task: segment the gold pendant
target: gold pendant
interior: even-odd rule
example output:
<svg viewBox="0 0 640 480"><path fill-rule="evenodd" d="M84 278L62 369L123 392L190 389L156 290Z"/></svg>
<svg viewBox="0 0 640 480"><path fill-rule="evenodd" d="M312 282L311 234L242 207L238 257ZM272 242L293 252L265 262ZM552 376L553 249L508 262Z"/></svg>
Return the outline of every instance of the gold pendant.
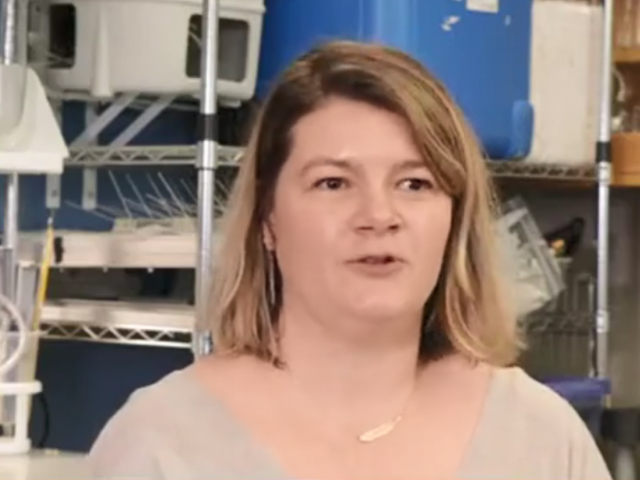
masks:
<svg viewBox="0 0 640 480"><path fill-rule="evenodd" d="M383 437L387 435L393 431L396 425L401 421L402 417L401 415L390 421L386 422L379 426L371 430L365 432L358 436L358 441L365 443L370 443Z"/></svg>

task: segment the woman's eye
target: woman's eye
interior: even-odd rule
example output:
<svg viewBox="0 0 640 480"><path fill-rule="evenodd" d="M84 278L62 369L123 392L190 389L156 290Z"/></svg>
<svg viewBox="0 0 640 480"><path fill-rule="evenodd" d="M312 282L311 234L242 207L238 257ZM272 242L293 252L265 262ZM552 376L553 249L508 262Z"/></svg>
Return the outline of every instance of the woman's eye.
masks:
<svg viewBox="0 0 640 480"><path fill-rule="evenodd" d="M401 182L401 187L404 189L416 191L423 190L428 190L433 188L433 184L431 180L420 178L409 178L411 179L406 179Z"/></svg>
<svg viewBox="0 0 640 480"><path fill-rule="evenodd" d="M330 177L328 178L324 178L315 182L314 187L319 188L331 190L337 190L346 187L346 180L342 178L336 177Z"/></svg>

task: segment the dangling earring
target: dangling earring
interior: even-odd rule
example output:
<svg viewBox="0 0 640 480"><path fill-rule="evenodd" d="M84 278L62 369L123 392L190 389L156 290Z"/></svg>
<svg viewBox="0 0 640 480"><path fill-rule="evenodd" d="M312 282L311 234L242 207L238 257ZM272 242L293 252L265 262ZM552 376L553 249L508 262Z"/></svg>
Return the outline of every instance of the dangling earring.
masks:
<svg viewBox="0 0 640 480"><path fill-rule="evenodd" d="M267 288L269 307L271 308L275 307L276 301L275 269L275 254L271 251L267 250L266 254L267 256L266 271L267 269Z"/></svg>
<svg viewBox="0 0 640 480"><path fill-rule="evenodd" d="M437 321L437 298L438 292L440 288L440 282L438 282L434 288L429 299L428 299L423 311L423 334L429 334Z"/></svg>
<svg viewBox="0 0 640 480"><path fill-rule="evenodd" d="M423 326L423 333L429 333L434 325L436 320L436 313L435 309L430 309L425 319L424 317Z"/></svg>

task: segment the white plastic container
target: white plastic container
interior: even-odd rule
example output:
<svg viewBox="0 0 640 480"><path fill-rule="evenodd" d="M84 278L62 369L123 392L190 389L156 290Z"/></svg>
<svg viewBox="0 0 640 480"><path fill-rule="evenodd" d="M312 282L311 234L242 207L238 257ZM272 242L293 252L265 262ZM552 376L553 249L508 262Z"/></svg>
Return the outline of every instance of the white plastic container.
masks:
<svg viewBox="0 0 640 480"><path fill-rule="evenodd" d="M38 75L30 68L15 64L16 65L0 65L0 172L10 172L22 174L61 174L64 166L64 159L68 157L68 150Z"/></svg>
<svg viewBox="0 0 640 480"><path fill-rule="evenodd" d="M597 138L602 47L602 23L603 13L601 5L592 5L585 2L556 0L539 0L534 2L532 34L531 98L535 113L535 124L532 150L527 159L538 162L569 164L581 164L595 161L595 145Z"/></svg>
<svg viewBox="0 0 640 480"><path fill-rule="evenodd" d="M18 362L4 375L0 379L0 423L4 428L3 433L0 437L0 455L14 455L28 452L31 448L31 442L28 432L32 396L42 391L42 385L35 377L39 337L39 332L28 332L26 342L26 346ZM0 332L0 363L13 354L19 343L17 333Z"/></svg>
<svg viewBox="0 0 640 480"><path fill-rule="evenodd" d="M117 93L134 92L157 94L181 94L198 95L200 87L200 22L203 2L196 0L51 0L51 14L50 49L53 57L47 70L47 82L53 88L65 91L88 92L97 97L108 98ZM250 99L255 90L265 0L221 0L219 27L218 93L221 99L234 102Z"/></svg>

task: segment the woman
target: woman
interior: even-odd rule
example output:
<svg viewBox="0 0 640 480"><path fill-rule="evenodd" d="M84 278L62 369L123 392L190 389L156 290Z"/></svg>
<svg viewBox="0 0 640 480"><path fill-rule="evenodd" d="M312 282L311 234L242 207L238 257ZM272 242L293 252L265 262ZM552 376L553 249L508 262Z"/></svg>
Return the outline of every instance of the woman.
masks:
<svg viewBox="0 0 640 480"><path fill-rule="evenodd" d="M228 210L211 299L216 353L136 393L100 434L90 456L96 476L159 479L472 479L609 479L609 474L586 428L569 404L516 368L508 368L517 358L519 343L516 326L499 285L493 247L491 192L483 157L463 116L440 84L417 63L402 53L379 46L340 42L320 46L294 63L268 98L251 137Z"/></svg>

